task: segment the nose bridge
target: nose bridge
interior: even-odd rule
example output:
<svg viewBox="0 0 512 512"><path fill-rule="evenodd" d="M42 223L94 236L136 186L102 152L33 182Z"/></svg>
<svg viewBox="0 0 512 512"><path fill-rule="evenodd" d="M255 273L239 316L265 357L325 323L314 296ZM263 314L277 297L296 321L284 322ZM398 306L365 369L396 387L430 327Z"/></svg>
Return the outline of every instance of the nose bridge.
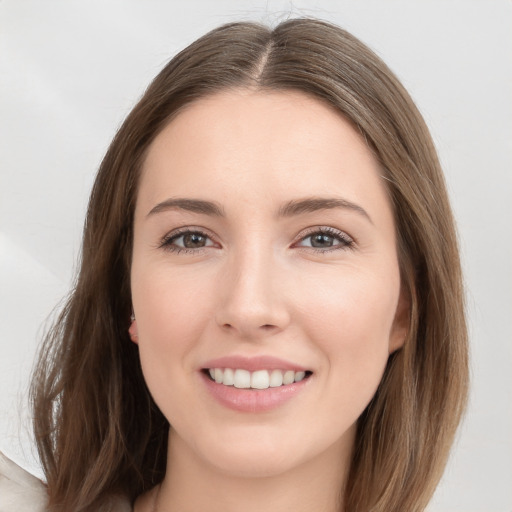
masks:
<svg viewBox="0 0 512 512"><path fill-rule="evenodd" d="M278 277L279 273L278 263L270 243L258 237L258 241L254 239L249 243L232 252L226 263L226 277L224 281L223 299L219 308L217 322L223 327L237 332L244 337L255 337L271 332L275 332L283 329L288 321L288 316L284 299L279 283Z"/></svg>

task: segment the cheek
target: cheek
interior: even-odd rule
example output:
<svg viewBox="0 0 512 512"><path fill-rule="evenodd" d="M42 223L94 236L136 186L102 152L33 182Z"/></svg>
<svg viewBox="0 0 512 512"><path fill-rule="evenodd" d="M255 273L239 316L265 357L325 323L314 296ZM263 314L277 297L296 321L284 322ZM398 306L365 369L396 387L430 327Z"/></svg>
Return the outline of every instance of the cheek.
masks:
<svg viewBox="0 0 512 512"><path fill-rule="evenodd" d="M374 390L379 383L389 355L389 337L393 323L399 292L399 281L398 272L390 272L388 267L387 278L381 272L363 273L354 271L350 272L334 272L332 276L324 281L325 286L321 286L322 280L307 284L308 293L301 292L303 299L300 309L301 322L308 335L325 356L331 379L343 381L344 388Z"/></svg>
<svg viewBox="0 0 512 512"><path fill-rule="evenodd" d="M378 269L366 271L350 268L339 269L334 268L331 272L321 275L303 274L301 281L297 280L301 289L293 291L296 298L301 297L300 315L308 319L308 323L315 323L321 331L325 330L331 333L338 333L341 339L351 339L355 336L364 337L360 341L373 339L377 341L388 340L398 301L400 282L398 270L387 268L385 272Z"/></svg>
<svg viewBox="0 0 512 512"><path fill-rule="evenodd" d="M136 313L139 338L139 350L142 367L146 382L155 400L167 416L172 415L171 411L165 409L174 402L174 396L183 398L187 392L183 378L194 371L191 354L197 346L211 313L212 300L203 280L193 277L184 278L174 274L167 269L139 272L135 269L132 275L132 297Z"/></svg>
<svg viewBox="0 0 512 512"><path fill-rule="evenodd" d="M132 292L139 328L139 333L141 340L147 339L148 343L157 343L174 347L179 347L190 339L207 319L209 310L212 306L209 289L209 282L202 277L199 272L188 276L186 272L172 271L164 267L159 272L157 268L151 272L141 273L139 280L136 272L132 284Z"/></svg>

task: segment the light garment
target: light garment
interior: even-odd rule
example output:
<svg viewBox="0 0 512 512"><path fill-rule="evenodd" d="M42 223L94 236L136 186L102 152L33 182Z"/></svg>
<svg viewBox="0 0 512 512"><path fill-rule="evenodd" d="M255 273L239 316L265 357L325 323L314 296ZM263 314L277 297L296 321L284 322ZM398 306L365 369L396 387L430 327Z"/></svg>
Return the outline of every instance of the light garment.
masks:
<svg viewBox="0 0 512 512"><path fill-rule="evenodd" d="M0 452L0 512L46 512L47 497L46 486L38 479L17 465ZM110 506L104 510L112 512L131 512L132 510L128 500L116 498L111 501Z"/></svg>

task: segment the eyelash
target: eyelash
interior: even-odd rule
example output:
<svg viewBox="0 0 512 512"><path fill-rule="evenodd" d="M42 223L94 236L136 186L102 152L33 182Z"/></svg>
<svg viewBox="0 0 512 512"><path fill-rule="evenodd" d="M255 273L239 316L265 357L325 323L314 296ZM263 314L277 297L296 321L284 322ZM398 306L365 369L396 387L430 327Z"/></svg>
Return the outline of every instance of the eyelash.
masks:
<svg viewBox="0 0 512 512"><path fill-rule="evenodd" d="M309 251L313 250L315 252L325 254L325 253L340 250L353 249L355 243L353 239L347 234L331 227L314 227L305 233L301 233L300 238L298 242L301 242L316 235L326 235L340 242L338 245L327 248L319 248L303 246L298 246L299 248L306 249ZM297 246L295 242L293 246Z"/></svg>
<svg viewBox="0 0 512 512"><path fill-rule="evenodd" d="M291 246L305 250L323 254L334 251L339 250L353 249L355 241L350 236L343 232L330 227L316 227L305 233L301 233L299 240ZM163 238L158 247L167 251L178 254L182 253L195 254L199 254L205 249L212 246L193 248L180 247L173 244L176 240L186 235L197 235L213 241L213 238L207 233L199 229L185 228L171 232ZM326 235L341 243L328 248L317 248L310 246L301 246L297 244L305 240L316 235Z"/></svg>
<svg viewBox="0 0 512 512"><path fill-rule="evenodd" d="M178 254L183 253L194 254L198 254L208 247L192 248L181 247L173 245L176 240L186 235L198 235L207 239L212 240L212 236L205 232L199 229L189 228L185 228L177 230L170 233L164 237L158 247L167 251L172 252Z"/></svg>

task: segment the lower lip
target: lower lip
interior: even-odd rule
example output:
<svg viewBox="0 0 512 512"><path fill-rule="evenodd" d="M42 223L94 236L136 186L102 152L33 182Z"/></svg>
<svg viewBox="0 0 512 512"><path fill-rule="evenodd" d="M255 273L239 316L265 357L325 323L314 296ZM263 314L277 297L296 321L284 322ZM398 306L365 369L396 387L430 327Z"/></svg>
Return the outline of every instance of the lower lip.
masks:
<svg viewBox="0 0 512 512"><path fill-rule="evenodd" d="M201 371L201 376L208 390L219 403L228 408L236 411L254 413L269 411L279 407L298 395L304 389L311 377L306 378L299 382L272 388L270 387L264 390L250 389L240 389L233 386L227 386L216 383Z"/></svg>

